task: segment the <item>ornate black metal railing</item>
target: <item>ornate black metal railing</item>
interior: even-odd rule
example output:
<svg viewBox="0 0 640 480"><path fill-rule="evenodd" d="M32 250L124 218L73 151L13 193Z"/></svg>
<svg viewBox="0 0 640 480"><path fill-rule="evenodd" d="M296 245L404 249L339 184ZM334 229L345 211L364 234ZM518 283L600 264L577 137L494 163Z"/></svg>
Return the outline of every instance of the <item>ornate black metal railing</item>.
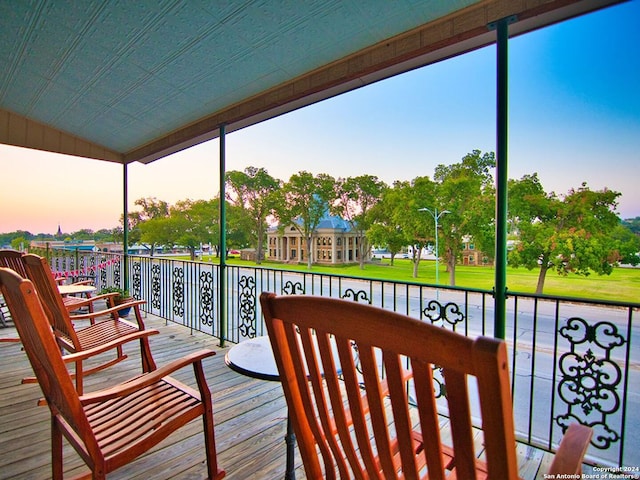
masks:
<svg viewBox="0 0 640 480"><path fill-rule="evenodd" d="M637 320L640 304L555 297L510 292L507 307L507 341L510 351L515 420L519 439L535 447L553 451L570 420L593 426L595 434L587 458L604 465L619 466L640 465L640 450L629 446L640 445L640 430L635 426L640 420L640 349L630 347L638 344L640 333ZM493 300L491 291L352 277L275 269L228 266L225 271L227 290L227 318L222 331L219 311L219 266L210 263L192 262L163 257L130 256L130 292L135 298L147 300L146 311L195 330L218 336L225 330L229 342L266 334L258 299L261 292L270 291L283 295L304 294L327 296L363 302L400 312L470 336L493 335ZM68 253L50 258L55 271L92 272L99 287L122 282L122 261L118 255L96 254L72 255Z"/></svg>

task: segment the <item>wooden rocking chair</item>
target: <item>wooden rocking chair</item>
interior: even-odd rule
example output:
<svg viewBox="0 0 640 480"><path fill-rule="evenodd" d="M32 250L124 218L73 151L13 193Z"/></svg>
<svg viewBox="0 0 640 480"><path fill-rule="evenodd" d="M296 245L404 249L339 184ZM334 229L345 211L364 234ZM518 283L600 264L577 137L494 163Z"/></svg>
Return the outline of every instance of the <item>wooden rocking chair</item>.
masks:
<svg viewBox="0 0 640 480"><path fill-rule="evenodd" d="M83 298L72 296L63 296L63 303L69 312L77 310L83 307L87 307L90 312L94 312L94 306L95 302L103 300L109 302L109 298L113 297L116 294L104 294L102 295ZM24 253L14 250L4 249L0 251L0 267L4 267L11 268L24 278L28 278L22 257ZM84 285L91 282L88 280L83 280L73 283L73 285Z"/></svg>
<svg viewBox="0 0 640 480"><path fill-rule="evenodd" d="M216 353L207 349L196 352L156 370L142 375L114 387L80 396L74 387L33 284L6 268L0 268L0 288L15 315L15 323L26 352L51 412L52 478L58 480L63 478L63 435L75 449L90 469L92 479L104 479L108 473L132 461L193 419L202 416L205 440L204 444L208 468L208 479L222 479L226 473L218 468L215 441L211 394L204 375L202 360ZM171 378L168 374L192 364L198 387L197 391ZM80 353L69 356L84 356Z"/></svg>
<svg viewBox="0 0 640 480"><path fill-rule="evenodd" d="M86 353L75 357L75 372L77 392L83 394L83 376L106 368L127 358L122 349L123 344L136 340L140 342L142 366L142 372L150 372L156 368L149 345L148 336L159 333L156 329L146 329L138 306L145 301L137 301L98 311L72 316L64 305L46 258L31 254L24 254L22 258L28 278L34 283L41 301L53 328L56 339L61 349L71 353ZM83 360L110 350L116 350L116 358L84 371ZM137 322L133 323L118 317L116 311L128 305L133 306ZM95 319L105 315L109 318L80 329L75 328L72 320ZM22 382L36 381L34 379L26 379Z"/></svg>
<svg viewBox="0 0 640 480"><path fill-rule="evenodd" d="M285 296L263 293L260 299L298 445L308 479L362 478L391 479L395 478L442 480L446 478L512 480L518 479L518 470L506 347L504 341L483 337L473 339L400 314L355 302L311 296ZM578 473L592 433L590 428L573 423L566 431L549 473ZM442 367L452 441L449 446L444 444L434 386L433 366ZM475 451L469 394L472 384L476 385L480 404L484 451ZM409 407L409 395L415 399L416 407Z"/></svg>

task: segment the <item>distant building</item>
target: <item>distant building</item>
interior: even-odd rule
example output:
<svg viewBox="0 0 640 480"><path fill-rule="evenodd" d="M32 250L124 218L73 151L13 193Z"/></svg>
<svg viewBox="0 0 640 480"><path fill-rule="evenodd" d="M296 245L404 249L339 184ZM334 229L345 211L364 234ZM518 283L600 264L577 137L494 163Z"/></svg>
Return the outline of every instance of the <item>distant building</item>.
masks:
<svg viewBox="0 0 640 480"><path fill-rule="evenodd" d="M326 213L313 234L311 249L312 262L320 264L342 264L355 263L359 261L358 246L358 236L346 221L339 217L330 215ZM292 224L281 230L276 227L270 228L267 233L267 240L268 244L267 255L267 260L289 263L307 263L307 247L305 239L296 226Z"/></svg>
<svg viewBox="0 0 640 480"><path fill-rule="evenodd" d="M463 237L462 260L462 264L472 266L488 266L493 264L489 257L481 251L477 250L472 236L465 236Z"/></svg>

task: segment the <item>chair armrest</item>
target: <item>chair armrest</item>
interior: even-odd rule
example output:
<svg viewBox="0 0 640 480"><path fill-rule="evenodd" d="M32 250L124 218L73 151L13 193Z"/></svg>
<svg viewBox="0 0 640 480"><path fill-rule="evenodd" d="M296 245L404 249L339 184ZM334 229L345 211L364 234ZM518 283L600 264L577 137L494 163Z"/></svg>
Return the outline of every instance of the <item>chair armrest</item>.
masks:
<svg viewBox="0 0 640 480"><path fill-rule="evenodd" d="M593 432L591 428L578 423L572 423L567 429L556 452L554 459L549 470L548 474L557 476L559 474L581 474L583 459L590 442Z"/></svg>
<svg viewBox="0 0 640 480"><path fill-rule="evenodd" d="M62 356L63 361L66 363L74 362L87 359L103 352L111 350L116 347L134 340L161 333L155 329L149 329L147 330L141 330L123 336L109 342L93 348L74 353L67 354Z"/></svg>
<svg viewBox="0 0 640 480"><path fill-rule="evenodd" d="M78 300L74 300L73 308L77 308L92 304L93 303L100 300L107 300L112 297L119 295L116 291L112 293L108 293L90 297L88 298L72 297Z"/></svg>
<svg viewBox="0 0 640 480"><path fill-rule="evenodd" d="M105 309L97 311L80 314L72 315L70 316L71 320L77 320L90 319L111 314L125 308L132 307L139 305L145 304L147 302L144 300L136 300ZM89 300L94 300L100 297L93 297ZM106 295L112 295L111 293Z"/></svg>
<svg viewBox="0 0 640 480"><path fill-rule="evenodd" d="M148 373L143 374L119 385L114 387L94 392L81 396L80 400L83 405L102 402L114 398L125 396L140 389L153 384L174 372L189 365L200 363L204 359L212 356L217 353L212 350L200 350L173 361L166 365Z"/></svg>

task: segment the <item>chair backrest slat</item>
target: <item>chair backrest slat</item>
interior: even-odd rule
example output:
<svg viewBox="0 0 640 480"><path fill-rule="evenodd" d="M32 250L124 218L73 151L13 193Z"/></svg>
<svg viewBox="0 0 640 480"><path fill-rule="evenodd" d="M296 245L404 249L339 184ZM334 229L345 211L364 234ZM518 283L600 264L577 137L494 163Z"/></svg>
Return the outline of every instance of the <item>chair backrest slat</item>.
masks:
<svg viewBox="0 0 640 480"><path fill-rule="evenodd" d="M447 470L455 470L456 478L473 479L478 475L507 480L518 479L506 345L502 341L483 337L472 339L394 312L354 302L311 296L281 296L262 294L261 304L281 378L298 444L308 478L407 478L445 479ZM486 444L485 462L479 462L475 444L480 426L474 426L472 414L482 417L482 439L477 442ZM444 444L440 429L441 418L439 408L448 411L452 440L450 445ZM434 385L433 369L442 370L446 399L437 400ZM470 395L477 390L480 408L471 405Z"/></svg>
<svg viewBox="0 0 640 480"><path fill-rule="evenodd" d="M13 270L19 274L22 278L27 278L27 274L22 258L22 253L18 251L14 250L9 250L5 249L0 251L0 267L4 267L9 268Z"/></svg>
<svg viewBox="0 0 640 480"><path fill-rule="evenodd" d="M67 338L74 346L77 351L81 349L79 341L71 320L69 314L68 310L65 306L49 265L45 258L34 254L26 254L22 257L28 277L34 284L37 290L46 313L57 335Z"/></svg>

